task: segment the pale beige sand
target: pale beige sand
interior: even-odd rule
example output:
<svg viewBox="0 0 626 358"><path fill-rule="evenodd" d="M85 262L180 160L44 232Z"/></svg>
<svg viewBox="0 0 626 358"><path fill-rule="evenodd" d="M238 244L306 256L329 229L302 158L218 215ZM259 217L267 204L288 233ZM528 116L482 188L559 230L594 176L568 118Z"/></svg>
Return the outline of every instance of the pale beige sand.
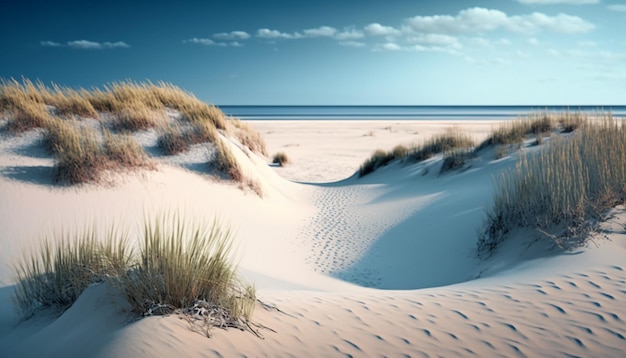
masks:
<svg viewBox="0 0 626 358"><path fill-rule="evenodd" d="M299 181L334 181L350 176L373 150L421 140L450 126L451 122L378 123L374 122L251 122L266 136L271 153L283 149L295 162L284 168L269 168L266 159L237 153L246 170L263 184L265 198L238 190L235 185L221 184L199 173L163 164L160 171L128 176L114 187L55 188L46 179L53 163L38 149L36 135L0 139L0 284L0 356L102 357L361 356L530 356L553 357L574 356L607 357L621 356L626 349L626 309L622 302L626 297L626 215L620 206L590 246L562 255L545 243L534 243L530 232L520 232L492 258L478 261L472 254L484 207L492 192L492 175L515 164L516 154L496 161L486 155L462 172L439 175L440 157L412 166L391 165L366 178L321 185L291 184L278 175ZM91 286L67 312L57 319L43 315L19 324L11 298L13 283L9 264L26 248L58 229L114 220L133 226L147 213L180 208L189 217L209 220L216 214L236 228L241 273L256 284L259 299L281 311L258 306L253 320L274 330L261 330L264 340L245 332L215 329L210 340L188 329L186 322L175 316L150 318L129 324L124 303L104 286ZM493 122L465 122L457 124L480 139L492 126Z"/></svg>

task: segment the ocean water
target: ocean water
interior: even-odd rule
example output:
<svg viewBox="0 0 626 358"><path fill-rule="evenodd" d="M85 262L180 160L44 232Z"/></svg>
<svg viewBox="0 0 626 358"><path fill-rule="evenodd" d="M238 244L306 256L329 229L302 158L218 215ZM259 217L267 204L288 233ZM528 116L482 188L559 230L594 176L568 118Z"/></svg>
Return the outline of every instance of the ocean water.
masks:
<svg viewBox="0 0 626 358"><path fill-rule="evenodd" d="M422 120L497 119L516 118L527 114L541 112L575 112L579 111L591 114L611 112L615 117L626 117L626 106L619 105L599 106L565 106L561 105L551 106L238 106L228 105L219 107L225 114L245 120L361 120Z"/></svg>

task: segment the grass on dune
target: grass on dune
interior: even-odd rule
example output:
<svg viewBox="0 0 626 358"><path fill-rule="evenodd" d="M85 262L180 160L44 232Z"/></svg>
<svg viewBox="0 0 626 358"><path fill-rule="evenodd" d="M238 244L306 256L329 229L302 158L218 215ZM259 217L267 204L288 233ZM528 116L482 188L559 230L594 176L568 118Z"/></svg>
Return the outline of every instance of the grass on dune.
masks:
<svg viewBox="0 0 626 358"><path fill-rule="evenodd" d="M43 241L37 252L24 256L15 266L17 285L14 298L24 318L28 318L39 309L52 308L62 313L72 305L90 284L105 283L118 289L131 305L133 312L139 315L169 314L178 310L185 312L195 306L210 305L212 312L204 312L205 324L245 328L245 320L249 320L256 304L254 288L238 280L232 260L232 233L214 220L210 225L186 221L178 215L160 215L151 220L146 218L138 252L132 249L129 235L114 228L101 237L95 227L83 232Z"/></svg>
<svg viewBox="0 0 626 358"><path fill-rule="evenodd" d="M281 151L282 152L277 152L273 157L272 163L277 164L282 167L289 163L289 159L286 153Z"/></svg>
<svg viewBox="0 0 626 358"><path fill-rule="evenodd" d="M214 164L218 170L231 179L237 182L243 182L244 176L242 169L232 151L228 148L228 144L224 143L224 139L220 139L215 142L215 149Z"/></svg>
<svg viewBox="0 0 626 358"><path fill-rule="evenodd" d="M607 210L626 200L626 128L621 121L615 120L609 115L604 115L600 118L592 120L588 119L578 123L579 130L569 137L554 138L546 148L535 155L522 156L514 169L502 173L496 185L496 190L493 201L488 211L486 221L479 237L478 246L479 253L492 253L515 227L534 227L545 233L560 246L565 248L584 244L589 232Z"/></svg>
<svg viewBox="0 0 626 358"><path fill-rule="evenodd" d="M456 129L451 129L447 131L411 148L400 145L388 152L381 150L375 151L371 157L361 165L359 172L359 176L364 176L395 160L409 160L417 162L425 160L432 157L437 154L449 152L459 148L469 148L475 145L473 138L468 135L463 133Z"/></svg>
<svg viewBox="0 0 626 358"><path fill-rule="evenodd" d="M90 229L78 234L60 234L61 238L47 239L40 244L37 252L33 251L26 255L14 266L14 270L17 282L14 298L23 318L29 318L40 308L52 308L61 313L70 307L87 287L94 283L102 283L107 276L122 274L130 264L131 251L124 233L109 230L104 239L100 238L96 229Z"/></svg>
<svg viewBox="0 0 626 358"><path fill-rule="evenodd" d="M240 183L253 182L245 177L229 148L220 141L220 134L236 138L242 145L255 152L266 155L266 146L261 136L248 125L235 118L228 118L216 107L203 102L190 93L168 83L139 83L131 81L117 82L92 90L66 88L54 84L50 87L25 79L20 82L15 80L3 81L0 85L0 112L7 114L8 120L5 127L10 133L20 133L36 128L44 128L46 146L55 157L55 179L59 182L74 184L98 181L103 171L110 170L141 168L152 168L144 151L129 135L139 131L155 128L159 134L158 145L164 154L171 155L186 151L192 145L211 142L216 148L218 168L230 178ZM98 121L100 125L81 125L87 118Z"/></svg>
<svg viewBox="0 0 626 358"><path fill-rule="evenodd" d="M61 183L74 184L99 182L104 172L110 170L131 170L135 168L153 168L143 149L132 137L121 135L115 135L105 130L102 139L92 127L82 126L76 121L57 120L49 124L44 140L45 146L55 156L54 175L54 180Z"/></svg>

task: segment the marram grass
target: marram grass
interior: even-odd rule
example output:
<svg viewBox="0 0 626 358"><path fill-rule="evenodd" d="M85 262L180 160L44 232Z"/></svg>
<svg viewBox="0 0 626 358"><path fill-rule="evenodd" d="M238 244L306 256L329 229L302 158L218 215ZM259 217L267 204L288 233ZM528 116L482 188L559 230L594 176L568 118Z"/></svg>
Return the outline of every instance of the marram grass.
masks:
<svg viewBox="0 0 626 358"><path fill-rule="evenodd" d="M595 221L601 220L607 210L626 200L626 128L621 120L615 120L609 115L604 115L597 119L589 119L575 125L581 128L569 137L552 139L545 149L534 155L521 155L520 160L514 169L502 173L498 179L492 204L489 208L485 224L480 233L478 244L478 252L492 252L506 239L509 232L518 227L535 227L544 232L550 232L552 227L564 227L564 232L551 236L560 246L569 247L584 244L589 232Z"/></svg>
<svg viewBox="0 0 626 358"><path fill-rule="evenodd" d="M118 289L130 303L133 311L139 315L170 313L177 309L186 309L198 302L209 302L227 313L231 319L249 319L256 303L254 288L238 280L232 260L232 232L215 220L208 224L188 221L177 215L160 215L151 220L146 218L141 238L136 238L140 249L134 250L129 236L114 228L110 230L103 236L99 236L95 227L70 236L63 233L60 238L44 240L38 250L23 257L15 266L17 285L14 298L24 317L28 318L40 308L52 308L61 313L71 306L90 284L105 283Z"/></svg>
<svg viewBox="0 0 626 358"><path fill-rule="evenodd" d="M453 128L443 133L437 135L422 143L409 148L399 145L392 150L388 152L379 149L373 153L371 157L362 164L359 170L359 176L362 177L395 160L411 160L417 162L430 158L439 153L446 153L457 149L474 147L475 143L472 137L464 133L457 129Z"/></svg>

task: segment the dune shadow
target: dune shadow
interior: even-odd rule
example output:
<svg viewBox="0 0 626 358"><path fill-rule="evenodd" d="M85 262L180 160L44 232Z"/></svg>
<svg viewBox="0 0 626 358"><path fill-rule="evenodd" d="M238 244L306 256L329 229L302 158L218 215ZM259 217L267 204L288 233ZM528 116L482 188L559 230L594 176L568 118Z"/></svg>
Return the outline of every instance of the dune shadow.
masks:
<svg viewBox="0 0 626 358"><path fill-rule="evenodd" d="M33 144L31 145L16 147L13 151L15 154L26 157L38 159L50 159L51 155L47 149L43 145L37 144Z"/></svg>
<svg viewBox="0 0 626 358"><path fill-rule="evenodd" d="M5 167L0 173L3 176L11 180L40 185L54 185L53 178L54 176L53 167L47 166L12 166L10 167Z"/></svg>

